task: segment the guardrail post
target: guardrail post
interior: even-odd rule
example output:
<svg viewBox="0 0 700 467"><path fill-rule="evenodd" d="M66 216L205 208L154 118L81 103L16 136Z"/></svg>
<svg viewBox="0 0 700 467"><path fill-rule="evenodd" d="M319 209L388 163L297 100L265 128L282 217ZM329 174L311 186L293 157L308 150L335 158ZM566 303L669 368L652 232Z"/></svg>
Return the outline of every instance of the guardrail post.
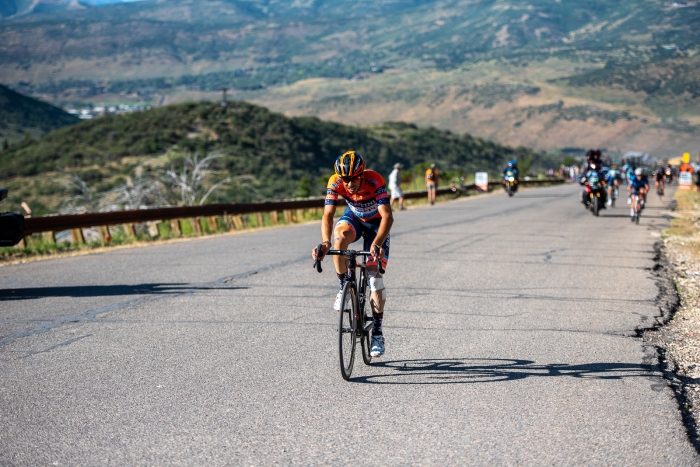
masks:
<svg viewBox="0 0 700 467"><path fill-rule="evenodd" d="M273 225L277 225L278 223L278 212L276 211L272 211L269 213L271 222Z"/></svg>
<svg viewBox="0 0 700 467"><path fill-rule="evenodd" d="M53 231L47 231L49 232L44 232L42 235L44 242L51 243L56 243L56 239L55 232Z"/></svg>
<svg viewBox="0 0 700 467"><path fill-rule="evenodd" d="M231 231L232 229L232 223L230 218L226 211L224 211L223 216L225 227L227 231Z"/></svg>
<svg viewBox="0 0 700 467"><path fill-rule="evenodd" d="M207 219L208 227L211 232L216 232L218 229L216 218L215 216L208 216Z"/></svg>
<svg viewBox="0 0 700 467"><path fill-rule="evenodd" d="M158 223L158 221L148 221L147 223L148 231L149 235L153 238L155 238L159 236Z"/></svg>
<svg viewBox="0 0 700 467"><path fill-rule="evenodd" d="M199 218L195 217L189 219L192 227L193 233L200 235L202 232L201 226L199 223Z"/></svg>
<svg viewBox="0 0 700 467"><path fill-rule="evenodd" d="M133 223L128 223L123 225L124 227L125 234L129 237L136 237L136 232L135 227Z"/></svg>
<svg viewBox="0 0 700 467"><path fill-rule="evenodd" d="M256 217L257 227L260 228L264 227L264 220L263 216L261 212L256 212Z"/></svg>
<svg viewBox="0 0 700 467"><path fill-rule="evenodd" d="M102 241L108 244L111 240L111 235L108 226L98 226L98 232Z"/></svg>
<svg viewBox="0 0 700 467"><path fill-rule="evenodd" d="M304 210L302 209L297 209L296 212L297 221L300 222L302 222L304 218Z"/></svg>
<svg viewBox="0 0 700 467"><path fill-rule="evenodd" d="M284 210L284 216L286 225L287 224L291 224L293 221L292 215L292 211L290 210Z"/></svg>
<svg viewBox="0 0 700 467"><path fill-rule="evenodd" d="M242 217L241 215L235 215L234 217L233 215L233 220L236 230L243 230L244 228Z"/></svg>
<svg viewBox="0 0 700 467"><path fill-rule="evenodd" d="M171 229L171 233L174 235L179 236L182 234L182 230L179 219L172 219L170 222Z"/></svg>
<svg viewBox="0 0 700 467"><path fill-rule="evenodd" d="M82 229L77 228L79 229L71 229L71 234L72 242L78 244L85 243L84 236L82 230Z"/></svg>

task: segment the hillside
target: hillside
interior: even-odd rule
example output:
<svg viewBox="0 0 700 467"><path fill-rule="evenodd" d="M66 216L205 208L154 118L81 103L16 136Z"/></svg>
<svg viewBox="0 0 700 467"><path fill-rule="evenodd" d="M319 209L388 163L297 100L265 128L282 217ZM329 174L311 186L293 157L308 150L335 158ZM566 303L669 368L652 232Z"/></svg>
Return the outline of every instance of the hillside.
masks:
<svg viewBox="0 0 700 467"><path fill-rule="evenodd" d="M0 80L26 92L59 103L169 103L214 97L221 86L234 89L239 99L252 100L290 115L315 115L347 123L377 123L392 116L456 131L483 135L508 144L525 144L547 149L565 146L605 146L621 152L634 147L670 155L690 147L700 133L700 101L696 90L699 80L700 4L656 1L551 0L382 0L370 1L324 0L284 2L265 0L149 0L141 2L46 14L35 14L0 22ZM539 88L538 94L504 92L502 84L516 89ZM365 103L381 102L381 112L365 112ZM629 115L628 125L614 115Z"/></svg>
<svg viewBox="0 0 700 467"><path fill-rule="evenodd" d="M23 138L25 132L35 136L39 136L61 127L79 122L78 118L54 106L23 95L15 92L0 84L0 141L6 140L13 142Z"/></svg>
<svg viewBox="0 0 700 467"><path fill-rule="evenodd" d="M508 158L537 160L543 156L524 148L511 149L468 135L460 135L431 128L421 129L411 124L389 123L373 127L362 128L322 121L313 117L289 118L261 107L242 102L230 102L227 107L205 102L180 104L127 115L102 117L55 131L36 141L19 143L0 153L1 172L12 178L7 183L11 193L11 203L26 201L38 212L44 213L56 210L66 191L63 184L70 174L78 174L96 190L104 191L124 182L125 177L179 165L183 152L219 152L224 155L217 163L218 177L233 176L242 181L229 184L226 190L219 191L210 201L244 201L293 197L304 179L310 191L306 195L322 195L336 157L347 149L354 149L365 155L369 167L387 175L395 162L403 162L409 167L428 162L436 162L443 171L470 173L482 169L498 171Z"/></svg>
<svg viewBox="0 0 700 467"><path fill-rule="evenodd" d="M5 18L18 17L30 14L50 14L62 11L68 11L90 7L86 2L82 2L75 0L0 0L0 20Z"/></svg>

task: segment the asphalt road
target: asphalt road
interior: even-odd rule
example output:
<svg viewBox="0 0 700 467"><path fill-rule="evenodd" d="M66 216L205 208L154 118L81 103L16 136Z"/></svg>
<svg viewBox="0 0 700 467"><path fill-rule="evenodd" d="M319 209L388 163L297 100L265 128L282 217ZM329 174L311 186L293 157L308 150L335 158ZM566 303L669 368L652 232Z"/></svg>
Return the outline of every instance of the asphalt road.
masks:
<svg viewBox="0 0 700 467"><path fill-rule="evenodd" d="M329 261L322 276L312 269L309 253L320 237L317 223L18 265L0 268L0 465L216 465L325 464L400 465L410 464L513 465L698 465L700 461L687 437L674 396L656 366L656 352L634 337L636 328L651 326L659 312L655 302L658 291L651 273L655 243L669 213L654 195L639 227L630 223L626 204L595 218L578 205L577 185L523 191L511 200L501 194L397 212L387 276L386 355L372 368L357 362L351 383L340 378L336 346L336 313L331 310L337 284Z"/></svg>

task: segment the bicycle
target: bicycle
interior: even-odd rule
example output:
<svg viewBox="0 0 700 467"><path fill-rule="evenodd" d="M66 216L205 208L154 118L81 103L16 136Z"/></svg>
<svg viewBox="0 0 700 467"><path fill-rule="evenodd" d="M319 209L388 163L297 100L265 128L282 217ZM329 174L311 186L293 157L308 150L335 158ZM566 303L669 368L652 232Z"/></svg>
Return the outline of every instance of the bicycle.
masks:
<svg viewBox="0 0 700 467"><path fill-rule="evenodd" d="M640 216L641 214L641 210L637 208L640 196L637 194L632 194L631 197L631 201L633 212L632 221L639 225Z"/></svg>
<svg viewBox="0 0 700 467"><path fill-rule="evenodd" d="M372 360L370 352L371 348L371 332L373 328L373 317L365 314L365 307L367 299L367 286L368 282L366 264L366 257L374 254L369 251L341 250L330 250L325 256L344 256L349 262L342 293L341 305L339 313L338 333L339 356L341 375L345 380L349 380L354 366L355 351L358 340L362 350L363 362L369 366ZM323 272L321 262L317 258L313 265L319 273ZM385 271L378 260L378 270L382 275ZM361 271L358 281L356 270L358 267ZM317 256L321 250L321 244L316 248ZM357 256L363 257L362 261L358 264Z"/></svg>
<svg viewBox="0 0 700 467"><path fill-rule="evenodd" d="M619 196L619 190L617 186L613 185L611 189L610 202L611 207L615 209L615 203Z"/></svg>

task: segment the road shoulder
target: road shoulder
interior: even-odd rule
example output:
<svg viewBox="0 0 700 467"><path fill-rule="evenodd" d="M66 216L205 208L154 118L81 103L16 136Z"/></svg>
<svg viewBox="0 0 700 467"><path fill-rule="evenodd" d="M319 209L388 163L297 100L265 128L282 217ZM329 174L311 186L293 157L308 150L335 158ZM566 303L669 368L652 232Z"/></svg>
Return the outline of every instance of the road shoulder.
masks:
<svg viewBox="0 0 700 467"><path fill-rule="evenodd" d="M658 304L661 314L655 327L639 332L644 340L658 349L659 364L675 393L691 443L700 453L700 438L698 432L698 413L700 409L700 346L698 342L700 335L700 221L700 194L677 191L676 198L675 214L670 228L664 233L663 238L656 246L657 253L654 271L659 289Z"/></svg>

